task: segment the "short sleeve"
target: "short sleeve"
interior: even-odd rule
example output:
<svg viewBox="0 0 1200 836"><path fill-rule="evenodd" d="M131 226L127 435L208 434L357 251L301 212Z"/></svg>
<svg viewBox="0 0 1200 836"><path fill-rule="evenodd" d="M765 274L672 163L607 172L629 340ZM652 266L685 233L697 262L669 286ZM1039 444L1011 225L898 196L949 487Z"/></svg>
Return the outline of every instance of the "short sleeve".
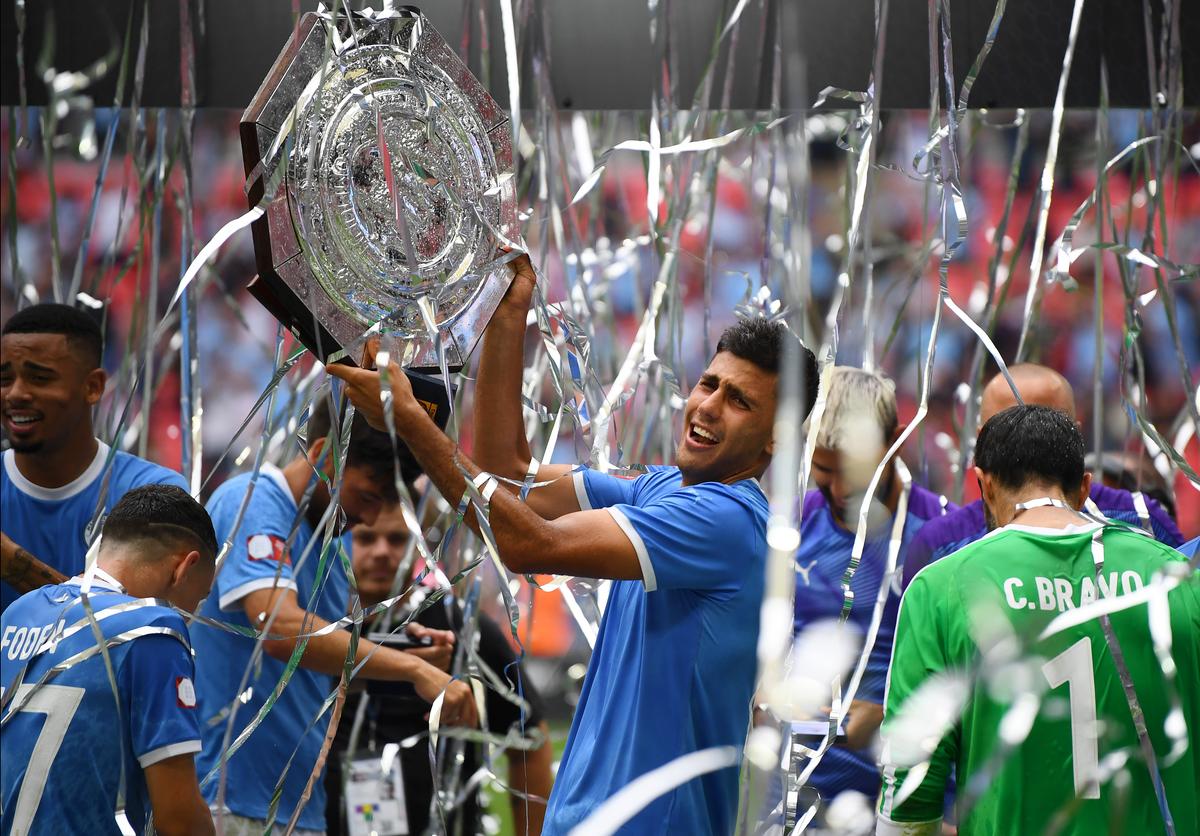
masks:
<svg viewBox="0 0 1200 836"><path fill-rule="evenodd" d="M190 493L189 485L177 471L119 452L108 490L107 499L107 513L111 511L125 494L138 487L149 485L170 485Z"/></svg>
<svg viewBox="0 0 1200 836"><path fill-rule="evenodd" d="M732 486L710 482L676 490L643 506L619 504L607 509L635 547L643 573L643 583L647 593L659 589L686 589L732 593L741 587L746 571L764 571L761 556L765 547L764 522L744 503L734 496Z"/></svg>
<svg viewBox="0 0 1200 836"><path fill-rule="evenodd" d="M880 816L891 822L934 822L942 818L947 780L956 757L955 733L951 731L940 742L931 756L928 770L918 787L900 803L896 800L914 764L898 761L893 740L889 741L889 727L904 710L908 701L926 681L949 668L943 646L944 625L937 605L944 597L921 577L904 594L896 627L894 649L888 674L883 732L884 747L881 759L883 785L879 803Z"/></svg>
<svg viewBox="0 0 1200 836"><path fill-rule="evenodd" d="M127 454L118 452L114 475L111 485L111 489L115 495L109 495L114 502L127 492L140 486L156 484L170 485L190 492L188 483L180 473L170 468Z"/></svg>
<svg viewBox="0 0 1200 836"><path fill-rule="evenodd" d="M294 521L275 509L269 501L256 501L264 486L259 484L241 525L234 534L229 551L214 581L212 593L217 596L219 608L223 611L237 611L241 599L252 592L262 589L283 588L299 591L294 579L292 561L287 541ZM228 508L212 508L212 514L219 544L229 538L229 530L236 515L236 508L228 515L223 513ZM221 505L241 504L239 495L236 503L225 502Z"/></svg>
<svg viewBox="0 0 1200 836"><path fill-rule="evenodd" d="M614 505L632 502L636 480L618 477L590 469L583 469L572 473L577 499L581 510L589 510L606 508Z"/></svg>
<svg viewBox="0 0 1200 836"><path fill-rule="evenodd" d="M130 728L133 753L143 769L168 758L185 754L193 754L201 751L201 739L194 682L194 664L190 653L182 642L167 635L150 635L134 640L125 658L124 667L130 689Z"/></svg>

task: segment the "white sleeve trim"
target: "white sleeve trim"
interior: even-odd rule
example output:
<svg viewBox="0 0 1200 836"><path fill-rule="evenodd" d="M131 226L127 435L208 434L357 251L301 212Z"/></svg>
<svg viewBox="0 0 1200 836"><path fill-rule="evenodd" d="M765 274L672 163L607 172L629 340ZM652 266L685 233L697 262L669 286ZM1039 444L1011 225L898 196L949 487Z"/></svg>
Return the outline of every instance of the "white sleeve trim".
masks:
<svg viewBox="0 0 1200 836"><path fill-rule="evenodd" d="M876 836L936 836L941 833L942 817L926 822L896 822L883 814L877 813Z"/></svg>
<svg viewBox="0 0 1200 836"><path fill-rule="evenodd" d="M200 740L189 740L166 745L150 751L142 755L138 759L139 765L144 769L168 758L186 754L194 754L200 752L202 748Z"/></svg>
<svg viewBox="0 0 1200 836"><path fill-rule="evenodd" d="M605 509L613 518L634 547L642 570L642 580L646 592L654 592L657 588L656 575L643 540L625 514L614 506Z"/></svg>
<svg viewBox="0 0 1200 836"><path fill-rule="evenodd" d="M577 470L572 474L572 478L578 503L581 510L592 510L592 506L586 489L585 478L586 470Z"/></svg>
<svg viewBox="0 0 1200 836"><path fill-rule="evenodd" d="M262 589L290 589L299 593L298 586L292 578L283 576L277 579L273 576L255 579L242 584L230 590L219 598L219 608L223 611L235 611L239 601L250 593Z"/></svg>

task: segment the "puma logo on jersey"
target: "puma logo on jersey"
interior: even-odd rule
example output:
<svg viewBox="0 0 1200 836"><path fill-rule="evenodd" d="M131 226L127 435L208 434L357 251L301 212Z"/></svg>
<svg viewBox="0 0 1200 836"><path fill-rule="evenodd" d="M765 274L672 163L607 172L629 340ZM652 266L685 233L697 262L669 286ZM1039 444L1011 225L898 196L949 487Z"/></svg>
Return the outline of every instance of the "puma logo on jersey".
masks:
<svg viewBox="0 0 1200 836"><path fill-rule="evenodd" d="M1034 610L1063 612L1095 602L1099 598L1110 598L1135 592L1143 587L1142 577L1135 572L1127 570L1119 573L1115 571L1099 576L1098 580L1090 576L1084 576L1077 582L1064 578L1051 578L1036 576L1030 590L1021 578L1011 577L1002 582L1006 601L1010 608L1020 610Z"/></svg>
<svg viewBox="0 0 1200 836"><path fill-rule="evenodd" d="M795 565L795 570L796 574L802 576L806 587L810 585L810 573L818 560L814 559L805 567L803 567L797 562Z"/></svg>

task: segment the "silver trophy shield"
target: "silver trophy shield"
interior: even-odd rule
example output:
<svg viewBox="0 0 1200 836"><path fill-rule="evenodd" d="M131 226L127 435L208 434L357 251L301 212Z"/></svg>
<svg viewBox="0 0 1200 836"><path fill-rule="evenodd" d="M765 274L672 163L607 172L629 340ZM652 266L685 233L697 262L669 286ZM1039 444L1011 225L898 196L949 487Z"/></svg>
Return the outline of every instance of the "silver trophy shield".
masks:
<svg viewBox="0 0 1200 836"><path fill-rule="evenodd" d="M258 274L249 290L317 356L327 363L343 359L367 334L376 333L407 370L461 369L507 288L512 271L497 260L498 248L519 238L509 118L418 9L407 7L376 11L305 14L240 121L250 206L263 205L266 214L253 225Z"/></svg>

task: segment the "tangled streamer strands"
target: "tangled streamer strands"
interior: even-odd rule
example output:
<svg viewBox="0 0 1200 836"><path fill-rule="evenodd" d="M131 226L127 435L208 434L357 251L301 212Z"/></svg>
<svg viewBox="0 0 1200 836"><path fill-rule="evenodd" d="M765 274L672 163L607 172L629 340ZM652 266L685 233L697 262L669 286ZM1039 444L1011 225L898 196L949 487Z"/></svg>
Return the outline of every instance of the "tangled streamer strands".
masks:
<svg viewBox="0 0 1200 836"><path fill-rule="evenodd" d="M889 2L877 2L874 67L866 90L805 89L802 57L790 54L782 25L753 32L746 11L769 0L726 2L694 100L681 108L671 5L650 0L648 37L657 70L651 98L640 111L569 111L558 106L548 69L555 53L532 0L497 0L498 28L480 0L465 1L461 37L447 39L469 67L506 66L507 89L491 88L508 113L522 238L479 271L502 269L520 251L539 267L522 397L534 458L520 491L538 491L537 465L552 461L623 472L672 459L684 398L715 345L712 335L739 316L781 320L819 359L823 385L805 433L798 355L783 358L773 467L764 481L770 501L768 584L761 617L760 696L768 710L796 704L796 670L812 667L792 629L796 549L829 370L835 363L889 373L908 421L871 477L868 496L885 480L893 453L904 489L870 629L815 704L834 707L827 731L797 774L802 787L831 746L858 690L898 563L908 498L915 481L959 502L974 489L969 474L983 380L1021 361L1057 366L1091 398L1081 413L1095 450L1143 449L1185 514L1200 515L1200 390L1200 118L1184 107L1177 12L1151 50L1153 94L1145 111L1065 106L1084 1L1075 0L1053 108L1000 113L972 109L970 93L998 37L1021 37L1005 28L1006 0L997 0L988 32L965 77L957 78L948 0L929 3L929 111L892 113L881 106ZM266 206L248 207L233 112L197 108L195 64L204 4L181 0L180 108L144 106L152 4L133 3L124 28L103 33L112 47L89 68L67 71L49 43L34 68L23 63L25 0L16 0L21 101L4 112L3 300L6 312L51 299L102 310L113 377L96 426L111 445L175 466L202 500L233 471L286 461L303 448L297 432L309 410L337 398L322 367L243 291L254 270L249 228ZM589 647L595 643L609 584L582 578L515 576L505 569L485 520L495 479L470 480L464 497L411 496L397 468L395 481L411 538L389 600L364 608L356 595L344 619L305 635L262 711L236 736L237 703L220 719L228 730L223 762L201 781L224 782L225 762L262 722L288 686L307 640L335 629L397 631L452 592L473 620L488 609L500 615L523 653L535 607L562 607ZM641 806L695 776L738 763L743 775L739 833L758 833L780 762L781 730L769 724L752 730L744 754L717 748L693 753L632 783L576 832L611 833ZM433 821L442 821L482 783L503 784L495 766L502 750L541 746L539 731L499 735L440 726L435 705L428 737L436 784ZM734 44L756 38L774 59L757 113L730 109ZM319 561L317 596L336 565L325 554L340 528L337 497L349 442L346 415L330 487L334 498L299 563ZM421 311L452 399L448 435L470 450L471 365L450 375L431 312ZM1030 660L985 658L978 670L934 684L924 728L952 726L975 679L986 680L990 663L1031 664ZM463 639L451 673L522 705L524 697L482 664L472 641ZM311 723L331 718L328 747L356 668L351 660ZM843 622L869 527L864 503L846 576ZM195 616L206 628L243 633L256 642L245 682L271 634ZM437 590L402 620L388 610L419 582ZM486 744L479 773L461 774L459 754L468 741ZM1167 576L1137 599L1154 613L1180 578ZM1155 648L1173 694L1169 635L1159 617ZM36 109L26 103L25 78L44 78L50 100ZM116 100L97 103L88 91L114 73ZM471 505L482 523L479 538L458 523ZM1147 767L1133 752L1104 776ZM845 832L859 829L865 800L845 814ZM789 832L803 832L815 810L795 810ZM297 152L285 131L271 149L279 157ZM1003 740L991 774L1024 737ZM357 10L363 26L394 10ZM1071 618L1108 618L1104 602ZM346 12L337 2L317 13L329 21ZM331 35L324 60L336 63L340 45ZM1116 659L1122 651L1109 626L1104 634ZM1019 705L1036 712L1041 692Z"/></svg>

